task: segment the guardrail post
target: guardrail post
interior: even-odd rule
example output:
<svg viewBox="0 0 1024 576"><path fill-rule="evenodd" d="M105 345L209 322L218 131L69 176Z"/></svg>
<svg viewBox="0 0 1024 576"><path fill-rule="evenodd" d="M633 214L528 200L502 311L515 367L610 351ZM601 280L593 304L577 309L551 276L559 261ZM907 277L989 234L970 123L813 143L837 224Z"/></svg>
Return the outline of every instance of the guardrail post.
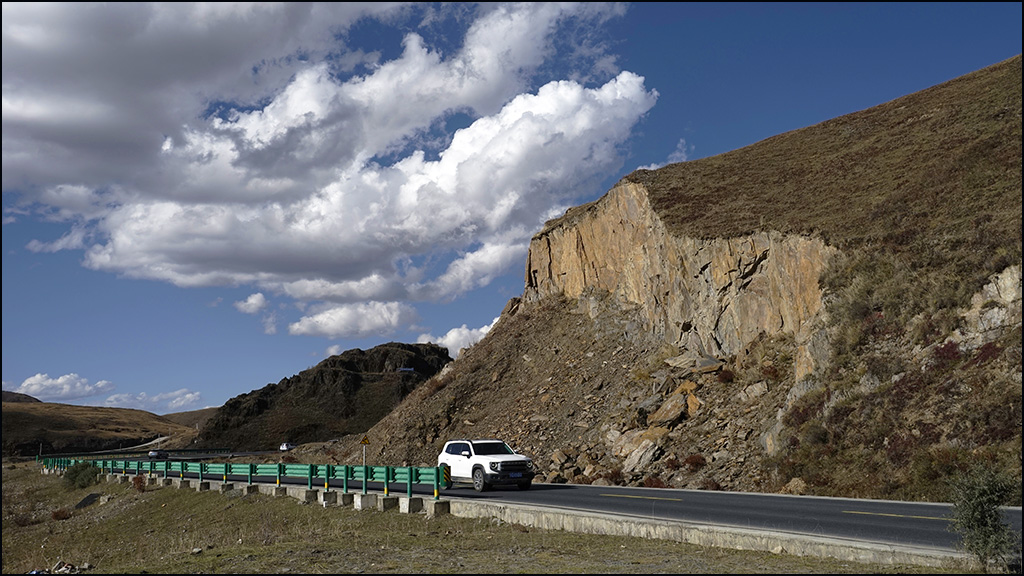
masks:
<svg viewBox="0 0 1024 576"><path fill-rule="evenodd" d="M324 489L325 493L329 492L329 481L331 477L332 472L332 468L333 468L331 464L326 464L325 467L325 474Z"/></svg>
<svg viewBox="0 0 1024 576"><path fill-rule="evenodd" d="M368 472L369 468L364 464L362 467L362 494L368 494L367 488L368 476Z"/></svg>
<svg viewBox="0 0 1024 576"><path fill-rule="evenodd" d="M249 485L252 485L252 481L253 477L255 464L250 463L247 467L248 468L247 475L247 481Z"/></svg>
<svg viewBox="0 0 1024 576"><path fill-rule="evenodd" d="M392 467L388 466L384 466L384 484L383 488L384 492L384 496L388 496L389 492L389 483L392 479Z"/></svg>
<svg viewBox="0 0 1024 576"><path fill-rule="evenodd" d="M277 466L277 471L276 484L279 488L281 484L281 477L283 473L283 470L284 464L280 463Z"/></svg>
<svg viewBox="0 0 1024 576"><path fill-rule="evenodd" d="M441 482L442 475L445 471L447 467L445 466L437 466L434 470L433 486L434 488L434 499L437 500L439 499L439 494Z"/></svg>
<svg viewBox="0 0 1024 576"><path fill-rule="evenodd" d="M348 481L351 470L351 467L348 465L343 465L343 481L342 483L343 493L346 494L348 493Z"/></svg>
<svg viewBox="0 0 1024 576"><path fill-rule="evenodd" d="M407 495L410 498L412 498L412 492L414 467L410 466L408 469Z"/></svg>
<svg viewBox="0 0 1024 576"><path fill-rule="evenodd" d="M313 479L315 471L315 465L310 464L312 465L308 465L307 476L307 489L313 489Z"/></svg>

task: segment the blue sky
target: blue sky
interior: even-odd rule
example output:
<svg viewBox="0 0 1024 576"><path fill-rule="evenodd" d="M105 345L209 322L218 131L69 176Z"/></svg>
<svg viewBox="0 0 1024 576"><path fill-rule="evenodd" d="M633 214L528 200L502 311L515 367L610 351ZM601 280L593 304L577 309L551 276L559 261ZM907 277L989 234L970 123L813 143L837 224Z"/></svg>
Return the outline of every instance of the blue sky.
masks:
<svg viewBox="0 0 1024 576"><path fill-rule="evenodd" d="M448 347L452 356L485 335L510 297L522 295L528 239L566 208L595 200L631 170L710 156L898 98L1020 54L1022 3L684 3L370 4L3 3L3 388L51 402L136 408L162 414L212 406L309 368L334 353L386 343L431 341Z"/></svg>

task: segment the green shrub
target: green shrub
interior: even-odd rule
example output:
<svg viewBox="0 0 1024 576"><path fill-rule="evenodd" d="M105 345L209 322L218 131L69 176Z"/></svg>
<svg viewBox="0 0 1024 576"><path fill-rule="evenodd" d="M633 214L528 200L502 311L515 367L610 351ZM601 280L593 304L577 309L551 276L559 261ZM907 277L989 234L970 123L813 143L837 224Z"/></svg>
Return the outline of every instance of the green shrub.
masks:
<svg viewBox="0 0 1024 576"><path fill-rule="evenodd" d="M982 465L975 465L963 474L955 477L951 482L951 492L953 496L953 518L951 528L962 536L962 548L974 555L987 571L992 564L1006 572L1008 556L1020 547L1020 534L1014 533L1003 520L999 507L1010 498L1014 483L1004 474Z"/></svg>
<svg viewBox="0 0 1024 576"><path fill-rule="evenodd" d="M64 474L64 480L69 488L85 488L93 485L97 483L100 469L92 463L88 462L78 462L67 469Z"/></svg>

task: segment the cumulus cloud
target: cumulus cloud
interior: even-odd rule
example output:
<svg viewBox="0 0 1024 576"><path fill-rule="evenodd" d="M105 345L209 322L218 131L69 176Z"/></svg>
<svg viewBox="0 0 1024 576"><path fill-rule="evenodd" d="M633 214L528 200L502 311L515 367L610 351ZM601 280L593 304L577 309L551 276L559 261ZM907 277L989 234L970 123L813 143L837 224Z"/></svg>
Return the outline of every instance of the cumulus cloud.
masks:
<svg viewBox="0 0 1024 576"><path fill-rule="evenodd" d="M263 314L263 332L273 335L280 320L291 334L332 338L377 336L415 328L419 303L452 301L522 267L530 237L550 218L600 193L597 184L621 170L630 136L659 97L637 74L617 69L604 47L602 27L624 13L617 3L411 4L369 3L169 3L53 4L3 4L3 178L5 222L36 218L64 227L59 236L33 239L26 247L36 252L81 251L85 267L126 277L157 280L183 287L251 287L253 295L233 305L245 314ZM480 331L461 327L447 333L455 351ZM267 315L267 294L289 303ZM366 35L361 24L402 33Z"/></svg>
<svg viewBox="0 0 1024 576"><path fill-rule="evenodd" d="M262 293L253 293L243 301L237 301L234 303L234 307L241 312L248 314L255 314L264 309L269 304Z"/></svg>
<svg viewBox="0 0 1024 576"><path fill-rule="evenodd" d="M9 388L7 383L4 383L4 388L19 393L28 395L43 401L60 402L91 397L111 392L115 387L113 383L103 380L93 383L75 373L70 373L53 379L47 374L40 373L26 379L18 386Z"/></svg>
<svg viewBox="0 0 1024 576"><path fill-rule="evenodd" d="M412 307L399 302L368 302L362 303L334 306L302 318L298 321L289 325L289 333L296 335L314 335L332 338L344 337L351 338L360 338L370 336L385 336L394 332L397 327L417 322L418 315Z"/></svg>
<svg viewBox="0 0 1024 576"><path fill-rule="evenodd" d="M449 350L449 355L453 358L458 358L462 350L471 346L480 340L493 328L501 317L497 317L488 325L477 328L469 328L464 324L460 327L451 329L442 336L438 337L428 334L422 334L417 338L417 342L422 343L434 343L445 347Z"/></svg>

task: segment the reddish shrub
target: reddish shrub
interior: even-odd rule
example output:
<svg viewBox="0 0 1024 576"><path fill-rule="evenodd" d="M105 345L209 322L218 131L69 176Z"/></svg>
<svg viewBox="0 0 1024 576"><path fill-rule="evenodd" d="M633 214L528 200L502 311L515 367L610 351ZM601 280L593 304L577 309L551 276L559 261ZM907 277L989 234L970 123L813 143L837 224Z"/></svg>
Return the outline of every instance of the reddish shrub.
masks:
<svg viewBox="0 0 1024 576"><path fill-rule="evenodd" d="M979 365L984 364L998 357L1002 353L1003 349L997 344L993 342L987 342L980 347L975 356L969 363L969 365Z"/></svg>
<svg viewBox="0 0 1024 576"><path fill-rule="evenodd" d="M718 491L722 490L721 485L715 480L711 478L707 478L702 481L700 488L704 490L714 491Z"/></svg>
<svg viewBox="0 0 1024 576"><path fill-rule="evenodd" d="M958 343L954 341L949 341L934 347L933 355L936 360L936 367L941 369L949 366L960 360L962 354Z"/></svg>
<svg viewBox="0 0 1024 576"><path fill-rule="evenodd" d="M687 468L690 472L696 472L705 466L707 462L704 456L700 454L691 454L685 458L684 463Z"/></svg>
<svg viewBox="0 0 1024 576"><path fill-rule="evenodd" d="M52 511L51 515L52 519L58 521L65 520L71 517L72 513L69 509L65 508L60 508Z"/></svg>
<svg viewBox="0 0 1024 576"><path fill-rule="evenodd" d="M668 486L660 477L654 476L650 476L645 478L643 482L643 486L650 488L667 488Z"/></svg>

